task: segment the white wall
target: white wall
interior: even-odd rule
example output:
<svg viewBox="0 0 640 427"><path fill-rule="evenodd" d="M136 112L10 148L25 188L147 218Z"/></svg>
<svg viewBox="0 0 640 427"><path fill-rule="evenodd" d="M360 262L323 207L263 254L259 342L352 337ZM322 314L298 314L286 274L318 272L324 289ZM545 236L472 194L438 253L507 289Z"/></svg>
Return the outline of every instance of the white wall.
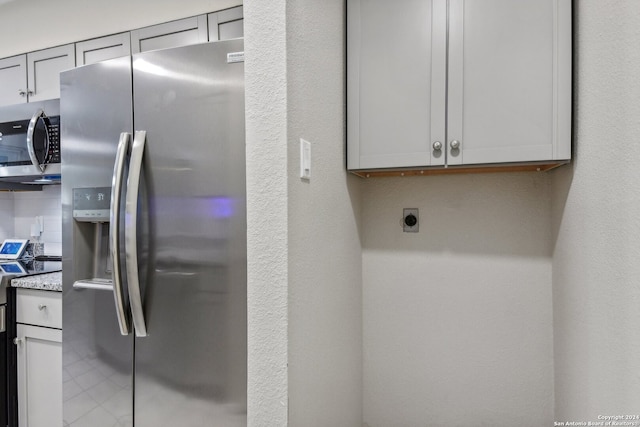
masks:
<svg viewBox="0 0 640 427"><path fill-rule="evenodd" d="M289 310L289 427L341 427L362 426L362 262L358 223L360 218L360 178L346 174L344 149L345 135L345 13L343 0L288 0L287 5L287 50L288 196ZM310 141L312 169L310 181L299 179L299 138Z"/></svg>
<svg viewBox="0 0 640 427"><path fill-rule="evenodd" d="M48 0L15 0L1 6L0 21L0 58L59 45L138 28L168 21L223 9L241 4L242 0L184 0L180 1L168 0L110 0L106 2L89 2L85 0L61 0L53 2Z"/></svg>
<svg viewBox="0 0 640 427"><path fill-rule="evenodd" d="M574 160L571 168L562 168L552 174L553 194L553 225L555 245L553 256L553 275L556 420L596 421L599 415L640 414L640 226L640 68L640 3L636 0L580 0L575 2L574 125Z"/></svg>
<svg viewBox="0 0 640 427"><path fill-rule="evenodd" d="M248 425L252 427L286 426L288 409L287 333L288 323L288 269L287 120L286 20L286 0L273 0L268 2L249 0L244 3L245 65L245 94L247 161L248 333Z"/></svg>
<svg viewBox="0 0 640 427"><path fill-rule="evenodd" d="M14 237L19 238L30 239L31 226L35 221L36 216L43 216L43 232L40 237L40 241L45 243L45 254L54 255L61 255L61 244L62 238L61 219L61 187L58 185L51 185L47 186L43 186L43 191L27 192L14 192Z"/></svg>
<svg viewBox="0 0 640 427"><path fill-rule="evenodd" d="M262 2L250 0L245 3L246 100L247 116L249 331L249 426L361 426L361 254L357 222L359 216L357 180L346 175L344 165L344 13L342 1L288 0ZM299 179L299 137L312 142L312 178L309 183Z"/></svg>
<svg viewBox="0 0 640 427"><path fill-rule="evenodd" d="M61 255L61 197L59 185L43 186L43 191L25 192L0 192L0 240L7 238L16 238L31 239L31 226L35 221L35 216L42 216L44 231L40 237L40 241L45 243L45 253L51 255Z"/></svg>
<svg viewBox="0 0 640 427"><path fill-rule="evenodd" d="M515 174L499 174L370 179L365 180L362 195L363 223L364 420L369 427L462 426L524 426L537 427L550 425L553 417L553 354L549 202L548 175L531 173ZM403 208L419 208L419 233L402 233L401 222Z"/></svg>
<svg viewBox="0 0 640 427"><path fill-rule="evenodd" d="M14 210L13 193L9 192L0 192L0 240L14 237L14 221L13 216Z"/></svg>

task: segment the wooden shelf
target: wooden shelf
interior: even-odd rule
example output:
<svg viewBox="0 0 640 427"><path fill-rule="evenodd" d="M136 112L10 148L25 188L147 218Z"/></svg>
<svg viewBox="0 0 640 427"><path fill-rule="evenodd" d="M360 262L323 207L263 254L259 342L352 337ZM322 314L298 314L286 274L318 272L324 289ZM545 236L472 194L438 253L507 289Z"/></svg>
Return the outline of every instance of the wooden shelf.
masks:
<svg viewBox="0 0 640 427"><path fill-rule="evenodd" d="M350 172L363 178L388 177L422 176L452 174L466 174L487 173L510 172L545 172L551 170L568 163L567 161L556 162L532 163L528 164L498 165L494 164L477 166L464 166L428 168L387 169L365 170L355 170Z"/></svg>

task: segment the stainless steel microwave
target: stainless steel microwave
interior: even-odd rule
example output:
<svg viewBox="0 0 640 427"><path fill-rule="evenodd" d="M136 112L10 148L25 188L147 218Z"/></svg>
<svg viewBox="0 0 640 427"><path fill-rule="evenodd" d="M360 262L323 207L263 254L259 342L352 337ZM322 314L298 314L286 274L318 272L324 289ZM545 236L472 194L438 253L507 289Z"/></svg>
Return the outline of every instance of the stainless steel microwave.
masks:
<svg viewBox="0 0 640 427"><path fill-rule="evenodd" d="M59 100L40 103L30 103L4 107L0 108L0 181L32 183L60 182L61 167Z"/></svg>

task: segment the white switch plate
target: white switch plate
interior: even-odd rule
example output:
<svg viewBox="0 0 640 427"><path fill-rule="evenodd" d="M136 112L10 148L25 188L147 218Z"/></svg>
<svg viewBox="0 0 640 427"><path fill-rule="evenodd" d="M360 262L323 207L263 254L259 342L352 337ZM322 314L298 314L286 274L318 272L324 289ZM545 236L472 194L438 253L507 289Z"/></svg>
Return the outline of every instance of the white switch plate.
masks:
<svg viewBox="0 0 640 427"><path fill-rule="evenodd" d="M310 180L311 172L311 160L310 155L311 157L310 149L311 151L310 142L300 138L300 178Z"/></svg>

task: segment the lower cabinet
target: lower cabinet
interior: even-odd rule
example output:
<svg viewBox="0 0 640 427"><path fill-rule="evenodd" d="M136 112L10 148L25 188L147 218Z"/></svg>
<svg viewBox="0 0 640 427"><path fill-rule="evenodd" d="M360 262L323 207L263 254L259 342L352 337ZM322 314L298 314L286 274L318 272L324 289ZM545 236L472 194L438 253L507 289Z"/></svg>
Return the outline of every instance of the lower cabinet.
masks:
<svg viewBox="0 0 640 427"><path fill-rule="evenodd" d="M61 317L61 293L28 289L18 289L16 299L16 313L18 322L16 326L17 367L18 417L19 427L62 427L62 342Z"/></svg>

